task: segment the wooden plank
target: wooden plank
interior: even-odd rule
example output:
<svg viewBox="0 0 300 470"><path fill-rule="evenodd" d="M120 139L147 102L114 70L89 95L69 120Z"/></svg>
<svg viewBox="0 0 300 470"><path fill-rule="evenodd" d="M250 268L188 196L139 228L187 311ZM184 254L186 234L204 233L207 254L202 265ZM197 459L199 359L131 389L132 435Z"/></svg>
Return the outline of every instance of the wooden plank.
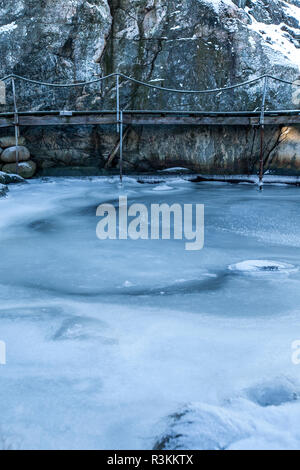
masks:
<svg viewBox="0 0 300 470"><path fill-rule="evenodd" d="M182 116L164 115L166 116L158 115L157 116L151 115L152 116L144 115L129 115L124 113L123 117L124 121L124 124L139 125L235 125L248 126L252 124L250 117L228 116L229 117L217 116ZM255 118L257 122L259 118Z"/></svg>
<svg viewBox="0 0 300 470"><path fill-rule="evenodd" d="M203 125L254 126L259 125L259 116L243 116L232 115L222 116L214 115L188 115L156 114L153 112L144 114L124 112L123 117L124 125ZM116 124L116 114L113 112L104 114L77 114L70 116L61 116L53 114L37 115L19 115L20 126L49 126L72 125L109 125ZM265 125L282 125L286 126L296 124L300 124L300 114L296 115L265 115ZM0 118L0 128L6 127L10 127L14 125L14 118L4 116Z"/></svg>
<svg viewBox="0 0 300 470"><path fill-rule="evenodd" d="M4 118L0 118L0 128L10 127L14 125L14 119Z"/></svg>
<svg viewBox="0 0 300 470"><path fill-rule="evenodd" d="M259 125L260 119L259 117L236 116L172 116L168 115L164 116L160 115L155 116L141 115L126 115L125 112L123 116L125 124L138 125L221 125L250 126ZM300 115L289 115L287 116L265 116L265 125L283 125L300 124Z"/></svg>
<svg viewBox="0 0 300 470"><path fill-rule="evenodd" d="M96 115L92 114L88 115L80 115L66 116L52 115L34 116L28 115L24 116L20 116L20 126L45 126L49 125L53 126L60 125L93 125L116 124L116 116L114 112L110 115Z"/></svg>
<svg viewBox="0 0 300 470"><path fill-rule="evenodd" d="M286 126L294 124L300 124L300 115L289 115L283 116L285 115L279 116L281 115L275 116L266 116L265 114L264 120L266 125L282 125Z"/></svg>

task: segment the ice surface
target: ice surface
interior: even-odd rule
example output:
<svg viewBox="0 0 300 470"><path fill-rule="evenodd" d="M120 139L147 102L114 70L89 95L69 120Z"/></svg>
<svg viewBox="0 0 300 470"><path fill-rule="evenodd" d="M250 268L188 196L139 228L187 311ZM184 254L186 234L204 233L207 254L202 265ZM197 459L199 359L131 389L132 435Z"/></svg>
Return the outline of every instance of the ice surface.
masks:
<svg viewBox="0 0 300 470"><path fill-rule="evenodd" d="M181 178L163 176L161 183L173 187L172 191L153 191L155 177L126 177L121 188L117 178L57 178L31 181L26 185L11 185L6 197L0 199L0 293L0 337L7 345L7 364L0 367L0 446L4 448L39 449L55 448L140 449L157 445L182 448L300 448L299 366L293 365L291 343L299 338L300 272L293 270L283 277L275 269L266 276L248 276L229 270L228 266L250 260L269 260L272 266L300 265L299 187L267 185L261 194L254 185L230 185L223 183L193 183ZM98 240L96 236L96 207L104 201L117 206L119 195L127 195L129 203L205 203L205 247L201 252L187 252L182 240Z"/></svg>

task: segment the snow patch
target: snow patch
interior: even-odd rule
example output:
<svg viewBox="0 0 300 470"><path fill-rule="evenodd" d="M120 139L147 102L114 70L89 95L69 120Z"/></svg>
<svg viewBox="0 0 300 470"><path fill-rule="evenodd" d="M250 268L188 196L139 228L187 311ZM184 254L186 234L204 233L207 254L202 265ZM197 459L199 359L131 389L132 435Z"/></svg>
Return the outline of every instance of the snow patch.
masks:
<svg viewBox="0 0 300 470"><path fill-rule="evenodd" d="M252 22L248 27L260 35L264 45L272 49L276 52L280 52L283 56L295 65L300 69L300 52L299 50L292 41L292 37L290 40L287 36L287 32L282 29L282 27L286 27L285 22L278 25L259 22L253 17L249 11L248 13L251 18ZM289 27L291 29L298 31L293 28ZM276 60L280 62L280 58Z"/></svg>
<svg viewBox="0 0 300 470"><path fill-rule="evenodd" d="M1 26L0 27L0 34L10 32L17 28L17 25L15 21L13 22L12 23Z"/></svg>
<svg viewBox="0 0 300 470"><path fill-rule="evenodd" d="M161 184L163 185L155 186L157 187L153 188L153 191L168 191L173 189L172 187L165 184Z"/></svg>
<svg viewBox="0 0 300 470"><path fill-rule="evenodd" d="M160 172L166 172L168 173L173 172L171 173L176 172L174 173L179 172L189 172L191 171L187 168L183 167L170 167L172 168L163 169L165 170L160 170Z"/></svg>
<svg viewBox="0 0 300 470"><path fill-rule="evenodd" d="M284 10L287 15L298 20L298 24L299 23L300 15L300 8L295 5L282 1Z"/></svg>
<svg viewBox="0 0 300 470"><path fill-rule="evenodd" d="M294 385L287 380L275 379L265 385L259 385L248 391L251 397L241 397L229 400L221 406L199 403L191 403L180 409L168 418L166 431L159 437L154 445L154 450L177 450L181 449L198 450L224 450L247 449L255 450L266 449L297 449L300 429L297 420L299 409ZM285 426L287 421L290 426Z"/></svg>

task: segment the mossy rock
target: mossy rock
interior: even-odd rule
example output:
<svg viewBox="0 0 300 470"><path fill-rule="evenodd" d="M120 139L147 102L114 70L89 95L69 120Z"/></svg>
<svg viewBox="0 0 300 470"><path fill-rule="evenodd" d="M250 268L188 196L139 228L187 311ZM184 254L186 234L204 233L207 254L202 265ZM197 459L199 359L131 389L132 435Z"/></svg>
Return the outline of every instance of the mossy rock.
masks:
<svg viewBox="0 0 300 470"><path fill-rule="evenodd" d="M16 163L9 163L3 166L2 170L3 172L17 174L26 179L33 177L36 171L36 163L30 160L25 162L20 162L18 166L18 171Z"/></svg>
<svg viewBox="0 0 300 470"><path fill-rule="evenodd" d="M0 137L0 147L4 148L13 147L16 145L15 136L6 136L4 137ZM18 144L21 146L25 145L25 138L20 136L18 140Z"/></svg>

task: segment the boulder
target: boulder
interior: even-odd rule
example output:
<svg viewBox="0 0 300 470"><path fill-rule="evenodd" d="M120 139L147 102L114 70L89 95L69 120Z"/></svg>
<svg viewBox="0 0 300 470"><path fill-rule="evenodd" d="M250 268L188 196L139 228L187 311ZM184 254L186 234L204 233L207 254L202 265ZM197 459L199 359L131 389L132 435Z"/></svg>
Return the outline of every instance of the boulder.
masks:
<svg viewBox="0 0 300 470"><path fill-rule="evenodd" d="M36 169L36 163L31 160L24 162L20 162L18 166L18 171L17 173L16 163L9 163L3 166L2 171L8 173L12 173L17 174L26 179L30 178L35 175Z"/></svg>
<svg viewBox="0 0 300 470"><path fill-rule="evenodd" d="M11 147L15 146L16 141L15 140L15 136L6 136L4 137L0 137L0 147L5 148ZM25 138L20 136L18 140L19 145L23 146L24 145L25 145Z"/></svg>
<svg viewBox="0 0 300 470"><path fill-rule="evenodd" d="M12 174L7 173L0 171L0 184L7 185L7 184L18 183L24 183L25 181L20 175Z"/></svg>
<svg viewBox="0 0 300 470"><path fill-rule="evenodd" d="M16 147L17 146L11 146L13 147L6 148L2 153L0 159L5 163L15 163L16 161L16 152L18 148L18 158L19 162L26 161L30 160L30 153L28 149L24 146L20 146Z"/></svg>

